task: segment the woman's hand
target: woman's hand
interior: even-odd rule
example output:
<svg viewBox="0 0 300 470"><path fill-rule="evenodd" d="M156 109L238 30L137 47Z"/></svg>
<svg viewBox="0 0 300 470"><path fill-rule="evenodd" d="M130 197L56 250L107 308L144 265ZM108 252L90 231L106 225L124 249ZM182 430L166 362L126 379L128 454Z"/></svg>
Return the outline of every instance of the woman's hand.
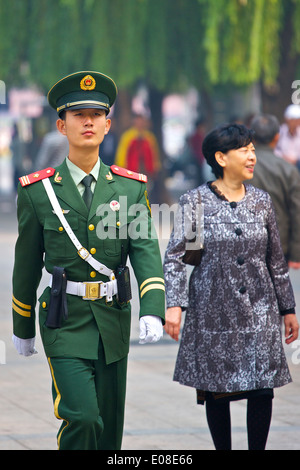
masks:
<svg viewBox="0 0 300 470"><path fill-rule="evenodd" d="M169 334L174 340L178 341L179 337L181 323L181 319L182 311L181 307L171 307L167 309L165 317L165 323L164 328L167 334Z"/></svg>
<svg viewBox="0 0 300 470"><path fill-rule="evenodd" d="M290 344L298 338L299 326L297 319L295 314L288 314L284 316L285 334L285 340L286 344Z"/></svg>

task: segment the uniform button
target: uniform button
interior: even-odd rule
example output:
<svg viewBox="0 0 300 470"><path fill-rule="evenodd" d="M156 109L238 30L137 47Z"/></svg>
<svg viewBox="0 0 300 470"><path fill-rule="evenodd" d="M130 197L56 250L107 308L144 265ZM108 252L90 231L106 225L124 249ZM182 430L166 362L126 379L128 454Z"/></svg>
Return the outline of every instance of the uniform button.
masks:
<svg viewBox="0 0 300 470"><path fill-rule="evenodd" d="M46 308L47 305L46 302L43 302L42 305L43 308Z"/></svg>
<svg viewBox="0 0 300 470"><path fill-rule="evenodd" d="M236 208L237 206L237 202L234 201L230 203L230 207L232 208Z"/></svg>
<svg viewBox="0 0 300 470"><path fill-rule="evenodd" d="M58 230L61 232L64 230L62 226L60 226Z"/></svg>
<svg viewBox="0 0 300 470"><path fill-rule="evenodd" d="M242 229L241 228L237 228L235 231L236 235L240 236L242 233Z"/></svg>
<svg viewBox="0 0 300 470"><path fill-rule="evenodd" d="M94 271L90 272L90 277L94 278L95 276L96 278L96 273L97 272Z"/></svg>
<svg viewBox="0 0 300 470"><path fill-rule="evenodd" d="M95 227L94 226L93 224L90 224L88 228L89 228L90 231L93 231Z"/></svg>
<svg viewBox="0 0 300 470"><path fill-rule="evenodd" d="M245 286L242 286L239 290L240 293L243 294L245 293L247 289L246 288Z"/></svg>
<svg viewBox="0 0 300 470"><path fill-rule="evenodd" d="M243 265L245 261L243 257L241 256L240 255L237 259L237 263L240 265Z"/></svg>
<svg viewBox="0 0 300 470"><path fill-rule="evenodd" d="M116 225L119 226L122 224L118 221Z"/></svg>
<svg viewBox="0 0 300 470"><path fill-rule="evenodd" d="M96 248L91 248L90 251L91 254L95 254L96 252Z"/></svg>

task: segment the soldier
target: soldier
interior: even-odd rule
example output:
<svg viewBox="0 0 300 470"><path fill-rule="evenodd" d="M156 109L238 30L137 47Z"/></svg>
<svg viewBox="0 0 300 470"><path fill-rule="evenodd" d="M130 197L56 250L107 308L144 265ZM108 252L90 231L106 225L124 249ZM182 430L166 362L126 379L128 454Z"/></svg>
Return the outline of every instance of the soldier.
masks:
<svg viewBox="0 0 300 470"><path fill-rule="evenodd" d="M128 255L139 286L140 308L140 343L154 342L162 338L165 302L163 273L158 242L153 230L145 176L116 166L108 167L98 157L98 148L109 130L111 122L107 115L116 98L117 88L112 79L98 72L83 71L72 74L57 82L50 90L48 96L49 104L58 112L57 128L69 141L69 155L57 169L49 168L20 178L18 193L18 214L19 234L15 250L15 262L13 275L13 341L19 353L28 356L35 353L35 315L36 293L41 278L43 265L49 274L49 285L39 298L39 324L43 345L52 376L54 409L57 418L63 420L58 436L58 449L121 449L124 416L127 358L129 347L131 309L130 304L131 297L129 275L126 260ZM139 237L139 225L144 227ZM86 185L86 179L93 180Z"/></svg>

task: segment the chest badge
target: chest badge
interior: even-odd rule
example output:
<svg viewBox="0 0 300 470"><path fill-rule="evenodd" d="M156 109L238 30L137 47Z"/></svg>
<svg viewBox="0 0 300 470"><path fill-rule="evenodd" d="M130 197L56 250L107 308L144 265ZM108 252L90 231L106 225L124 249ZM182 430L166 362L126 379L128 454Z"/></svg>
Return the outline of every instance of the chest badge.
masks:
<svg viewBox="0 0 300 470"><path fill-rule="evenodd" d="M118 201L114 200L110 202L110 206L111 210L115 212L120 210L120 203Z"/></svg>

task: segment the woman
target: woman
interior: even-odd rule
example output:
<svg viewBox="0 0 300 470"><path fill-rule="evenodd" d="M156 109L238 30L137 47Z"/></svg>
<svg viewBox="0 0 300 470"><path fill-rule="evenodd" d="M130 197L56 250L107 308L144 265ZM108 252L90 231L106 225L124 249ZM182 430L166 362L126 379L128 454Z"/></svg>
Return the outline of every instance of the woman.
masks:
<svg viewBox="0 0 300 470"><path fill-rule="evenodd" d="M273 388L283 386L291 381L281 339L281 318L284 318L286 343L289 344L298 337L298 325L295 313L295 303L286 263L282 252L272 204L268 194L243 182L252 178L256 159L252 131L241 125L232 124L217 128L207 135L203 143L203 153L215 176L215 181L202 185L182 196L179 202L180 213L185 214L180 220L190 220L190 228L174 227L166 252L164 265L167 301L165 331L178 341L182 311L186 309L186 316L173 379L197 390L198 403L205 403L208 423L216 449L231 449L230 401L243 398L248 399L247 424L249 449L265 449L272 412ZM195 267L191 275L188 293L186 279L186 269L183 259L186 252L187 233L195 230L199 194L203 213L204 247L200 264Z"/></svg>

